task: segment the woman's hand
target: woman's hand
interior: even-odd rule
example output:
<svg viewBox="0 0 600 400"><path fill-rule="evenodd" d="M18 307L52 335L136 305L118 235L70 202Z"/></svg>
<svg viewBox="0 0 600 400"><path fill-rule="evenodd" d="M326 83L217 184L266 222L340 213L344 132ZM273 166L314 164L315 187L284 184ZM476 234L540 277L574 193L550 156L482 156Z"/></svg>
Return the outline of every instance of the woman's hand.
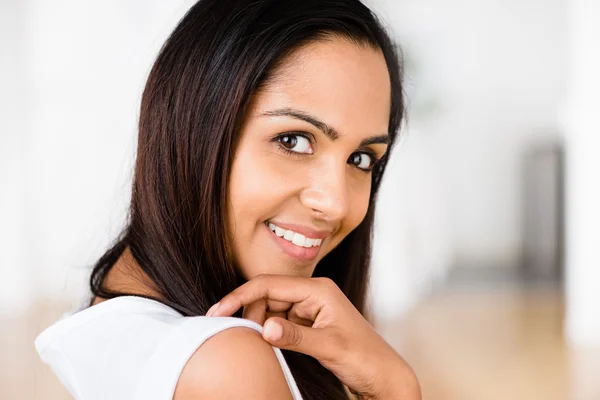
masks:
<svg viewBox="0 0 600 400"><path fill-rule="evenodd" d="M208 311L207 316L232 316L240 307L244 307L243 317L264 325L263 338L273 346L306 354L315 358L362 399L421 399L419 384L411 368L368 323L333 281L327 278L310 278L282 275L259 275L228 294Z"/></svg>

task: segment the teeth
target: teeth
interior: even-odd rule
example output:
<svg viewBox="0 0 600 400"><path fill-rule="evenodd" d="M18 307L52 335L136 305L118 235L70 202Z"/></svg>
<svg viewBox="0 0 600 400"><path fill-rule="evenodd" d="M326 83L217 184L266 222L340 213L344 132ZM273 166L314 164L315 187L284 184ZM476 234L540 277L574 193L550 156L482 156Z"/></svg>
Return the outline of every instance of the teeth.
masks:
<svg viewBox="0 0 600 400"><path fill-rule="evenodd" d="M295 233L292 240L292 243L298 246L303 247L304 247L305 242L306 238L304 235L297 233Z"/></svg>
<svg viewBox="0 0 600 400"><path fill-rule="evenodd" d="M283 237L285 237L283 238L289 241L292 241L295 234L293 231L287 230L286 230Z"/></svg>
<svg viewBox="0 0 600 400"><path fill-rule="evenodd" d="M308 248L321 245L323 239L308 238L301 234L290 230L286 230L275 225L269 222L268 226L278 237L282 237L287 240L300 247L304 247Z"/></svg>

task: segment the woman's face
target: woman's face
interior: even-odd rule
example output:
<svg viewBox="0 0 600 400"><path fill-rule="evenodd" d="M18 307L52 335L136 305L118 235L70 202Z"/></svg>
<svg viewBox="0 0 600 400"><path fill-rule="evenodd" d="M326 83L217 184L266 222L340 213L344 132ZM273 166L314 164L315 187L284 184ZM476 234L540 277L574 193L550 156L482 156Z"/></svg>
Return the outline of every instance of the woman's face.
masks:
<svg viewBox="0 0 600 400"><path fill-rule="evenodd" d="M385 153L390 109L390 80L383 54L379 51L340 39L313 43L295 52L285 60L274 79L255 95L245 117L233 163L229 186L229 225L235 260L245 278L250 279L261 273L294 275L310 277L319 261L342 241L363 219L367 211L371 186L371 167Z"/></svg>

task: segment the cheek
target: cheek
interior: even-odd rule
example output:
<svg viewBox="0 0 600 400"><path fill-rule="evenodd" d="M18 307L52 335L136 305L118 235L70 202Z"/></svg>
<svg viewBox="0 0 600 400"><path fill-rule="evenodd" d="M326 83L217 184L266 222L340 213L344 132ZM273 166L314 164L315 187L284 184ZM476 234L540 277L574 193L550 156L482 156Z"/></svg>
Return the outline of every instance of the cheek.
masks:
<svg viewBox="0 0 600 400"><path fill-rule="evenodd" d="M246 234L272 215L280 204L285 200L286 194L290 189L290 179L286 179L285 173L274 162L270 157L259 150L246 146L239 151L234 160L229 185L229 214L233 223L235 223L236 231L242 229Z"/></svg>
<svg viewBox="0 0 600 400"><path fill-rule="evenodd" d="M351 193L349 206L348 219L349 231L350 231L357 227L363 220L368 209L370 197L371 183L370 174L365 181L359 182L353 187L349 188Z"/></svg>
<svg viewBox="0 0 600 400"><path fill-rule="evenodd" d="M265 183L272 179L261 164L260 159L249 160L249 155L242 151L236 154L231 171L228 189L228 228L235 262L243 276L248 279L256 274L251 261L256 255L258 249L254 249L254 238L262 221L268 216L269 209L273 207L273 199L272 186Z"/></svg>
<svg viewBox="0 0 600 400"><path fill-rule="evenodd" d="M243 163L236 163L233 167L229 185L229 212L232 217L232 221L238 229L246 225L258 215L262 213L264 207L268 205L268 200L270 196L269 190L269 186L264 184L264 173L257 171L257 165L249 168L244 168Z"/></svg>

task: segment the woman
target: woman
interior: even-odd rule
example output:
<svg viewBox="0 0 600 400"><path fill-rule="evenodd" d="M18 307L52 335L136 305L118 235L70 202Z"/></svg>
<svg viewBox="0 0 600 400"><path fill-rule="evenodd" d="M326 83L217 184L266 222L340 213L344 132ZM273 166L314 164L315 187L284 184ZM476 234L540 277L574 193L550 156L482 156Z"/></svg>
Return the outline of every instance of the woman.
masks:
<svg viewBox="0 0 600 400"><path fill-rule="evenodd" d="M115 243L95 265L90 280L93 298L88 308L57 322L36 339L37 349L76 398L196 399L263 398L345 399L352 392L364 399L420 399L419 386L411 369L363 318L376 193L404 112L399 62L391 41L369 9L356 0L201 0L191 8L165 43L151 71L142 97L137 155L128 225Z"/></svg>

